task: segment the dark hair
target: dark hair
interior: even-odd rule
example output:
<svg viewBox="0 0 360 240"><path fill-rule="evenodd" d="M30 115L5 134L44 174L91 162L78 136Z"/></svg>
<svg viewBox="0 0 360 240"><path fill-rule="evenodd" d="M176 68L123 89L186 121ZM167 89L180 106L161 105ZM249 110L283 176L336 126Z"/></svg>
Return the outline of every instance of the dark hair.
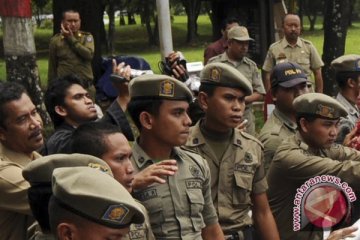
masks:
<svg viewBox="0 0 360 240"><path fill-rule="evenodd" d="M216 88L216 86L215 85L207 84L201 84L199 88L199 92L203 92L207 94L210 98L213 95Z"/></svg>
<svg viewBox="0 0 360 240"><path fill-rule="evenodd" d="M31 186L28 190L28 199L31 210L35 219L36 219L40 226L42 231L45 232L50 232L49 214L48 209L49 200L52 194L51 183L47 183L49 184Z"/></svg>
<svg viewBox="0 0 360 240"><path fill-rule="evenodd" d="M85 123L79 126L74 132L72 136L72 140L71 147L73 153L78 153L91 155L102 159L102 156L108 149L105 137L109 135L117 133L121 133L120 127L108 123L96 122L88 122L90 123Z"/></svg>
<svg viewBox="0 0 360 240"><path fill-rule="evenodd" d="M344 89L347 85L347 80L350 78L356 81L358 81L358 77L360 76L360 72L337 72L336 75L336 81L340 89Z"/></svg>
<svg viewBox="0 0 360 240"><path fill-rule="evenodd" d="M51 231L54 235L56 238L57 236L57 226L61 223L65 222L69 222L73 223L78 226L84 225L88 221L80 216L77 215L61 206L57 201L55 197L52 195L49 201L49 220Z"/></svg>
<svg viewBox="0 0 360 240"><path fill-rule="evenodd" d="M55 79L54 81L50 82L50 83L45 93L44 99L46 108L53 122L55 128L56 127L57 127L63 123L64 121L63 117L62 117L56 113L55 108L57 106L65 106L65 99L67 91L72 85L77 84L83 87L84 87L82 80L75 75L68 75L63 77Z"/></svg>
<svg viewBox="0 0 360 240"><path fill-rule="evenodd" d="M234 17L230 17L225 19L221 22L221 29L224 30L225 30L227 25L234 23L238 23L240 26L240 22L238 18Z"/></svg>
<svg viewBox="0 0 360 240"><path fill-rule="evenodd" d="M0 126L4 128L5 128L5 121L7 117L7 112L4 111L4 107L7 103L12 101L19 100L21 97L23 93L27 93L24 87L21 85L17 83L13 82L0 82Z"/></svg>
<svg viewBox="0 0 360 240"><path fill-rule="evenodd" d="M296 115L296 119L297 127L299 131L303 131L302 130L300 122L301 118L303 118L308 122L314 122L317 118L321 118L319 116L312 114L297 113Z"/></svg>
<svg viewBox="0 0 360 240"><path fill-rule="evenodd" d="M80 17L80 15L79 11L72 9L68 9L62 12L62 20L66 19L65 18L65 14L68 13L78 13L79 15Z"/></svg>
<svg viewBox="0 0 360 240"><path fill-rule="evenodd" d="M142 112L147 112L153 115L154 116L158 116L160 107L164 100L160 99L131 99L128 105L128 110L132 119L139 130L141 132L142 127L140 121L139 117Z"/></svg>

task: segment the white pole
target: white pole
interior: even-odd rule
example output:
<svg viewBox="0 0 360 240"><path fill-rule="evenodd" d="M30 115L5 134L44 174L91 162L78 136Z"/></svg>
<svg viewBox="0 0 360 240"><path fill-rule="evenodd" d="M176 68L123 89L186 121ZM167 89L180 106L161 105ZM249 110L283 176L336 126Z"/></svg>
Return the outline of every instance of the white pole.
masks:
<svg viewBox="0 0 360 240"><path fill-rule="evenodd" d="M156 0L158 18L159 34L160 46L161 58L164 59L169 53L173 51L172 37L171 26L170 15L169 0Z"/></svg>

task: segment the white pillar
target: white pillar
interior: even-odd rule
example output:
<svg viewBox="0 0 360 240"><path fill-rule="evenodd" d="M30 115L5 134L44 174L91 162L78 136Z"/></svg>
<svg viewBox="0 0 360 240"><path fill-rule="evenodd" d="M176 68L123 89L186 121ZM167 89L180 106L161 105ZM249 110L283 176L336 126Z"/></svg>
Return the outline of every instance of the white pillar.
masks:
<svg viewBox="0 0 360 240"><path fill-rule="evenodd" d="M163 59L171 52L173 51L172 36L171 28L170 11L169 4L169 0L156 0L158 18L159 34L160 47L161 57Z"/></svg>

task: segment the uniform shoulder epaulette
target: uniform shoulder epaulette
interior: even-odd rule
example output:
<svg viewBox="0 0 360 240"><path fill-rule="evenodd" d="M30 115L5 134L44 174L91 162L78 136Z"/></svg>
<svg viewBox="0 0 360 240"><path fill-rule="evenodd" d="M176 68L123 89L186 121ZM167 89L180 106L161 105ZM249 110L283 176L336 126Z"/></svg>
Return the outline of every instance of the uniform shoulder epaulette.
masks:
<svg viewBox="0 0 360 240"><path fill-rule="evenodd" d="M184 151L181 153L186 155L193 160L194 160L199 167L204 171L204 164L207 164L205 159L195 151L191 149L185 148L182 146L179 148Z"/></svg>
<svg viewBox="0 0 360 240"><path fill-rule="evenodd" d="M208 61L208 63L210 63L214 60L219 58L223 55L221 54L210 58Z"/></svg>
<svg viewBox="0 0 360 240"><path fill-rule="evenodd" d="M281 40L279 40L271 44L269 48L270 48L279 44L280 44Z"/></svg>
<svg viewBox="0 0 360 240"><path fill-rule="evenodd" d="M312 42L309 40L308 40L301 38L301 39L305 44L312 45Z"/></svg>
<svg viewBox="0 0 360 240"><path fill-rule="evenodd" d="M248 63L249 65L253 65L257 66L257 65L254 61L247 57L244 57L244 61Z"/></svg>
<svg viewBox="0 0 360 240"><path fill-rule="evenodd" d="M255 137L243 131L240 131L240 133L245 139L254 141L254 142L258 143L261 147L262 149L263 147L263 146L262 142Z"/></svg>

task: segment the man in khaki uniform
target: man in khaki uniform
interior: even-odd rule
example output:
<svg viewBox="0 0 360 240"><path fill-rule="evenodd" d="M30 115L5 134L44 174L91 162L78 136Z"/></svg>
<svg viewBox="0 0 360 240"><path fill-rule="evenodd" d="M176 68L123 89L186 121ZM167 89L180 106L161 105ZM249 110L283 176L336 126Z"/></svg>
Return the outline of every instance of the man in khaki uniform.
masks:
<svg viewBox="0 0 360 240"><path fill-rule="evenodd" d="M324 175L331 175L340 178L341 182L345 182L354 190L360 190L360 153L355 150L335 143L337 132L337 125L340 117L346 117L347 113L345 108L334 99L326 95L318 93L307 93L296 98L293 103L297 116L298 132L293 136L284 140L277 150L275 154L267 176L269 187L268 193L270 205L278 227L281 239L315 239L323 239L323 231L311 224L301 223L302 227L306 227L304 231L293 231L293 221L294 217L293 212L296 194L299 193L299 189L305 182L314 177ZM303 198L305 198L307 192L305 192Z"/></svg>
<svg viewBox="0 0 360 240"><path fill-rule="evenodd" d="M300 38L301 30L300 17L293 14L288 14L284 17L283 24L284 38L274 43L270 46L262 68L265 72L264 80L264 84L266 91L270 91L270 75L275 65L281 62L289 61L298 63L304 70L308 78L313 82L312 74L314 74L315 84L315 92L323 92L323 82L321 68L324 64L321 59L321 58L316 49L310 41Z"/></svg>
<svg viewBox="0 0 360 240"><path fill-rule="evenodd" d="M110 167L115 179L119 182L132 194L133 188L143 188L148 186L146 185L137 186L135 178L139 173L135 174L135 172L131 160L132 151L129 143L119 127L114 125L100 122L93 122L89 123L86 123L77 128L72 136L72 152L77 153L88 154L99 158L105 161ZM136 224L130 225L130 233L122 240L131 239L139 239L150 240L155 239L150 226L149 216L144 206L139 203L139 207L143 210L145 217L145 222L142 224ZM173 165L168 166L165 164L159 166L158 171L152 171L152 173L145 181L154 176L160 175L161 170L165 170ZM147 185L150 185L152 182Z"/></svg>
<svg viewBox="0 0 360 240"><path fill-rule="evenodd" d="M309 92L307 85L307 77L303 69L298 64L290 62L283 62L285 63L280 63L275 66L270 78L271 82L271 92L273 100L275 104L275 108L261 130L259 137L264 146L264 155L265 163L264 161L265 172L267 172L277 148L283 140L291 136L295 135L297 127L296 124L296 113L291 102L298 96Z"/></svg>
<svg viewBox="0 0 360 240"><path fill-rule="evenodd" d="M256 63L251 60L246 56L248 52L249 42L254 40L249 37L248 31L245 27L241 26L235 26L230 29L228 33L228 49L222 54L212 58L209 61L209 63L220 62L228 64L234 67L239 71L249 80L252 85L253 93L245 98L246 107L243 119L247 119L249 121L246 125L246 132L254 136L256 135L255 128L255 117L253 113L252 106L252 102L263 100L263 96L265 95L265 91Z"/></svg>
<svg viewBox="0 0 360 240"><path fill-rule="evenodd" d="M49 57L48 80L50 82L56 78L65 76L71 74L77 74L86 84L86 89L90 88L91 92L95 91L93 84L93 74L91 62L94 54L94 40L92 35L86 32L80 31L81 23L80 16L78 12L71 10L63 12L63 17L61 25L61 32L51 38L49 48Z"/></svg>
<svg viewBox="0 0 360 240"><path fill-rule="evenodd" d="M53 171L52 188L53 193L49 205L50 223L52 231L59 240L76 239L121 239L128 233L130 224L140 224L144 222L144 214L130 194L123 186L112 177L96 169L92 169L88 167L82 167L68 168L58 168Z"/></svg>
<svg viewBox="0 0 360 240"><path fill-rule="evenodd" d="M161 161L171 159L175 168L171 171L164 173L158 181L143 189L135 189L133 195L140 200L149 212L151 226L156 239L223 239L223 234L221 230L211 197L210 180L210 171L205 159L195 153L184 150L178 147L184 144L189 134L189 129L191 121L187 113L192 98L192 94L185 84L171 77L162 75L143 75L132 80L129 85L131 99L128 106L128 110L140 132L140 136L134 144L132 157L133 165L136 171L146 170L149 166L161 164Z"/></svg>
<svg viewBox="0 0 360 240"><path fill-rule="evenodd" d="M27 189L30 187L21 174L23 168L29 163L40 156L36 151L43 145L42 126L42 121L33 103L23 87L19 84L8 82L1 82L0 85L0 177L0 240L15 240L26 239L26 230L33 221L29 205L27 199Z"/></svg>
<svg viewBox="0 0 360 240"><path fill-rule="evenodd" d="M348 133L354 128L356 124L359 120L360 114L359 109L356 103L358 97L360 92L360 55L351 54L349 55L344 55L332 61L331 66L336 72L336 80L338 84L339 88L339 92L336 98L346 109L348 114L346 118L341 118L339 126L339 133L337 139L337 143L342 143Z"/></svg>
<svg viewBox="0 0 360 240"><path fill-rule="evenodd" d="M248 80L234 68L224 63L209 63L201 72L201 84L198 97L199 103L205 114L205 118L199 121L195 126L191 128L190 135L186 143L186 147L202 155L207 161L210 167L211 175L212 196L222 229L226 239L252 239L252 225L254 224L263 239L279 239L274 220L268 204L266 195L267 185L263 164L262 144L254 137L241 131L236 128L241 121L245 106L245 98L253 92ZM248 214L251 208L254 222Z"/></svg>
<svg viewBox="0 0 360 240"><path fill-rule="evenodd" d="M22 173L24 177L31 185L28 191L29 202L33 215L37 221L40 228L31 239L34 240L55 240L55 237L51 233L48 208L50 198L52 194L51 186L52 174L55 169L63 167L89 167L98 169L103 172L105 172L112 176L112 173L109 166L102 160L92 156L81 154L55 154L37 159L30 163L24 168Z"/></svg>

